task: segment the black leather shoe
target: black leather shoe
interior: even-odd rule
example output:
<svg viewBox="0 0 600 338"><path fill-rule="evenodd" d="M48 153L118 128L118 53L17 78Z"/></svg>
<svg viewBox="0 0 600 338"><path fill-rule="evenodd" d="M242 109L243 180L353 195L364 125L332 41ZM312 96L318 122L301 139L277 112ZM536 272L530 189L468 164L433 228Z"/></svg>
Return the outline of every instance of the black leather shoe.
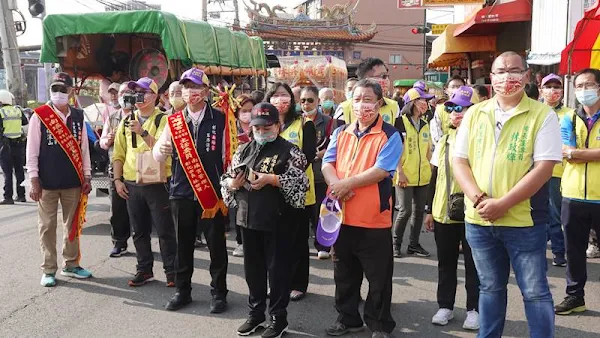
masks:
<svg viewBox="0 0 600 338"><path fill-rule="evenodd" d="M170 300L165 307L167 309L165 310L174 311L179 310L192 302L192 297L191 299L190 293L186 292L177 291L173 297Z"/></svg>
<svg viewBox="0 0 600 338"><path fill-rule="evenodd" d="M225 312L227 309L227 301L226 299L216 298L214 295L211 301L210 312L211 313L215 313L213 314L221 313Z"/></svg>
<svg viewBox="0 0 600 338"><path fill-rule="evenodd" d="M26 198L23 196L22 197L18 197L16 201L18 202L22 202L23 203L27 202Z"/></svg>
<svg viewBox="0 0 600 338"><path fill-rule="evenodd" d="M0 205L15 205L14 200L10 199L5 199L1 201L0 200Z"/></svg>

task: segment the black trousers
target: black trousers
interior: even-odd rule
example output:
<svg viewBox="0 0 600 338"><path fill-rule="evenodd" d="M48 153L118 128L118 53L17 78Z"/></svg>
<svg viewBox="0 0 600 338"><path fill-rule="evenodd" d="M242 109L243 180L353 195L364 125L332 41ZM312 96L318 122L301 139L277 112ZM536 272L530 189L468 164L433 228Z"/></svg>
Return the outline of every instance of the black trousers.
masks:
<svg viewBox="0 0 600 338"><path fill-rule="evenodd" d="M268 312L270 316L281 317L287 317L287 308L290 296L292 239L287 222L283 224L278 224L278 228L273 231L260 231L241 227L244 251L244 268L246 281L249 289L248 305L250 310L249 317L257 319L264 319L267 299L267 277L270 288L269 308Z"/></svg>
<svg viewBox="0 0 600 338"><path fill-rule="evenodd" d="M198 201L186 199L173 199L171 202L171 208L176 231L177 243L176 272L175 284L178 289L184 292L189 292L191 289L191 280L194 269L194 256L197 225L203 211ZM220 212L212 219L203 219L204 228L204 232L209 250L211 260L209 269L211 276L211 294L220 299L225 299L228 293L226 279L228 264L228 258L225 235L225 218Z"/></svg>
<svg viewBox="0 0 600 338"><path fill-rule="evenodd" d="M133 240L137 256L137 271L148 273L152 272L154 260L151 245L151 234L153 224L157 232L165 273L169 274L174 272L174 265L177 248L177 244L171 211L169 205L169 195L165 184L156 184L140 186L134 184L130 182L126 182L126 186L129 192L129 198L127 201L127 208L133 230Z"/></svg>
<svg viewBox="0 0 600 338"><path fill-rule="evenodd" d="M129 214L127 208L127 201L120 196L116 191L114 183L112 183L110 188L111 210L112 213L110 218L111 230L111 236L114 247L127 248L127 242L131 235L131 228Z"/></svg>
<svg viewBox="0 0 600 338"><path fill-rule="evenodd" d="M320 210L321 204L325 197L326 197L327 185L324 181L315 183L316 203L315 205L309 207L310 211L310 221L312 229L315 234L315 239L313 245L317 251L322 251L329 252L331 248L323 246L317 241L316 236L317 227L320 214Z"/></svg>
<svg viewBox="0 0 600 338"><path fill-rule="evenodd" d="M462 242L466 280L465 287L467 295L467 301L466 308L468 311L473 310L478 310L479 292L479 281L473 259L471 249L465 238L465 227L464 223L458 224L444 224L435 222L434 231L438 260L438 276L437 299L439 308L454 309L455 300L457 285L457 271L459 255L459 247Z"/></svg>
<svg viewBox="0 0 600 338"><path fill-rule="evenodd" d="M342 225L338 238L333 247L334 277L336 286L335 297L335 303L338 314L338 321L348 326L356 327L364 325L358 310L360 295L360 289L364 274L369 282L369 291L364 307L364 320L371 331L392 332L396 325L391 314L392 282L393 270L393 255L392 236L390 228L378 229L373 229Z"/></svg>
<svg viewBox="0 0 600 338"><path fill-rule="evenodd" d="M305 209L293 209L292 215L295 216L291 219L292 223L291 223L293 232L292 237L293 241L292 246L292 271L291 290L306 292L309 284L309 266L310 262L309 255L309 246L308 242L309 234L309 221L311 209L308 207Z"/></svg>
<svg viewBox="0 0 600 338"><path fill-rule="evenodd" d="M6 140L7 143L0 147L0 164L2 171L4 174L4 199L11 200L14 198L13 171L16 178L16 183L17 197L25 197L25 188L21 186L24 180L24 168L23 170L24 162L23 163L26 142L21 142Z"/></svg>
<svg viewBox="0 0 600 338"><path fill-rule="evenodd" d="M600 233L600 205L598 204L575 201L565 198L563 198L562 204L561 219L564 229L567 264L567 282L566 293L569 295L584 297L584 289L587 279L587 261L586 252L591 229L595 229L596 233Z"/></svg>

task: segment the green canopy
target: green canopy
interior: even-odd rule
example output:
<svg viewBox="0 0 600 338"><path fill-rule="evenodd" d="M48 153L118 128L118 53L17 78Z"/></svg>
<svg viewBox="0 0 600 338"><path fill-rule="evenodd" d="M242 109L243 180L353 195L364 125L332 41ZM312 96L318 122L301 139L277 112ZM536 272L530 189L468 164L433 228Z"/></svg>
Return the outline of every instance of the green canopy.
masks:
<svg viewBox="0 0 600 338"><path fill-rule="evenodd" d="M420 81L417 79L401 79L399 80L395 80L393 84L393 87L411 87L413 86L415 82Z"/></svg>
<svg viewBox="0 0 600 338"><path fill-rule="evenodd" d="M223 66L238 68L266 69L263 40L258 37L250 37L241 32L234 32L222 27L214 27L205 22L181 20L171 13L156 11L117 11L111 12L80 14L70 14L48 15L43 22L43 41L40 61L53 63L59 62L56 45L56 38L62 36L86 34L111 34L146 33L158 35L161 39L167 58L171 60L190 60L195 63L208 66Z"/></svg>

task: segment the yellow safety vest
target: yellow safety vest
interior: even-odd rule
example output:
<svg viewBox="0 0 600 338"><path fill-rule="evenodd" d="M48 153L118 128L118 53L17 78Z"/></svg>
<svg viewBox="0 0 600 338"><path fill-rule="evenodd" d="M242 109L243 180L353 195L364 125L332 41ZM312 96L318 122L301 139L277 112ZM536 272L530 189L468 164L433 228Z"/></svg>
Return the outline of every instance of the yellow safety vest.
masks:
<svg viewBox="0 0 600 338"><path fill-rule="evenodd" d="M596 201L600 200L600 161L592 161L585 163L571 163L567 162L564 171L561 184L562 193L563 197L567 198ZM571 119L574 123L574 129L576 136L576 141L577 149L596 149L600 148L600 122L596 122L588 134L587 123L573 111L566 113L565 118Z"/></svg>
<svg viewBox="0 0 600 338"><path fill-rule="evenodd" d="M435 114L438 118L439 124L439 128L440 128L442 132L441 136L448 134L448 133L450 129L450 123L449 116L450 114L445 111L445 107L444 104L440 104L438 105L437 105L435 110Z"/></svg>
<svg viewBox="0 0 600 338"><path fill-rule="evenodd" d="M554 166L552 176L553 177L561 178L563 174L565 165L566 165L567 161L565 160L564 159L562 163L558 163ZM555 110L559 119L559 123L560 123L565 115L566 114L573 111L574 110L570 108L565 106L562 106L560 110ZM560 133L557 137L561 137Z"/></svg>
<svg viewBox="0 0 600 338"><path fill-rule="evenodd" d="M548 106L524 95L512 116L504 123L497 144L495 138L496 120L495 115L496 99L487 100L470 108L460 127L469 129L468 149L468 159L474 177L478 187L490 197L499 198L504 196L529 172L533 165L533 154L535 138L548 114ZM510 208L505 216L495 221L493 225L521 227L533 226L530 200L528 199ZM465 199L465 220L470 223L481 225L492 225L480 218L470 199Z"/></svg>
<svg viewBox="0 0 600 338"><path fill-rule="evenodd" d="M431 167L427 157L428 153L431 148L431 138L429 125L425 124L418 132L411 121L406 115L402 115L402 117L406 133L404 137L403 151L400 162L404 173L408 179L408 186L424 186L430 183L431 176ZM394 184L398 185L398 178L396 174L394 180Z"/></svg>
<svg viewBox="0 0 600 338"><path fill-rule="evenodd" d="M456 130L450 129L448 133L441 138L438 143L439 150L438 165L438 172L432 208L432 215L435 221L444 224L451 224L462 223L462 222L450 220L448 216L447 204L448 200L447 181L449 179L451 180L450 187L450 194L461 193L462 191L453 176L452 171L452 160L453 152L456 136ZM448 163L450 167L447 170L446 163L446 153L448 153ZM446 174L448 170L449 176Z"/></svg>
<svg viewBox="0 0 600 338"><path fill-rule="evenodd" d="M379 112L382 117L384 122L394 125L396 117L398 114L398 105L395 100L389 99L384 97L385 105L379 108ZM349 124L355 121L354 115L352 112L352 100L346 100L340 104L343 110L343 118L346 124Z"/></svg>
<svg viewBox="0 0 600 338"><path fill-rule="evenodd" d="M2 118L4 131L4 137L11 139L19 139L22 135L22 112L17 108L13 106L5 106L0 109L0 114Z"/></svg>
<svg viewBox="0 0 600 338"><path fill-rule="evenodd" d="M280 136L287 140L289 142L297 146L302 150L303 140L303 130L304 118L298 118L290 125L286 129L280 133ZM306 170L306 174L308 177L310 186L308 191L306 195L306 199L305 206L315 205L316 201L315 186L313 168L311 163ZM312 159L307 159L308 161L312 161Z"/></svg>

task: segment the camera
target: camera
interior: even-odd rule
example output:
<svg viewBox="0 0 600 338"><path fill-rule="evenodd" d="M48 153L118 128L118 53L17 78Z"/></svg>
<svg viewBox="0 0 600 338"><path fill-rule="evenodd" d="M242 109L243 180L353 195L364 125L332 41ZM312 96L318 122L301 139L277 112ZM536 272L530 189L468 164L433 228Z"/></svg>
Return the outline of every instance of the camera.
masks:
<svg viewBox="0 0 600 338"><path fill-rule="evenodd" d="M137 103L143 103L144 101L144 93L127 93L123 95L123 101L125 105L126 106L122 108L132 109L135 105Z"/></svg>

